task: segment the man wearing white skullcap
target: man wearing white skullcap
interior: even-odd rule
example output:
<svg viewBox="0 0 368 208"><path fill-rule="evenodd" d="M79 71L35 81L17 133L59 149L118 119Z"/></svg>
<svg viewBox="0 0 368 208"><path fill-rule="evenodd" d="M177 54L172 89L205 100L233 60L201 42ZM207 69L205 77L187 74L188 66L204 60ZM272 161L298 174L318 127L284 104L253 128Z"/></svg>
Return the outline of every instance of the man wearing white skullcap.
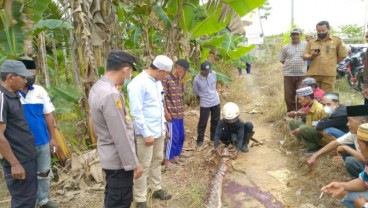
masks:
<svg viewBox="0 0 368 208"><path fill-rule="evenodd" d="M130 112L133 119L134 130L136 138L138 159L143 168L143 172L142 177L134 181L134 198L137 208L147 208L147 178L149 178L150 183L153 193L152 197L162 200L168 200L172 197L169 193L162 189L161 182L161 163L163 160L164 140L164 136L166 132L165 126L164 107L164 90L161 82L168 74L172 70L173 62L169 57L162 55L158 55L153 61L149 68L144 70L131 81L128 85L128 93L130 104Z"/></svg>
<svg viewBox="0 0 368 208"><path fill-rule="evenodd" d="M302 140L305 146L306 146L307 150L306 154L310 154L316 152L321 148L323 144L322 140L323 136L317 131L316 131L315 127L319 120L320 120L328 116L324 112L322 104L315 100L312 88L308 86L308 87L301 88L296 91L298 102L303 107L309 106L310 109L306 115L306 122L304 123L298 119L294 119L289 121L289 127L292 132L290 134L296 137L300 143ZM298 116L297 111L295 116Z"/></svg>

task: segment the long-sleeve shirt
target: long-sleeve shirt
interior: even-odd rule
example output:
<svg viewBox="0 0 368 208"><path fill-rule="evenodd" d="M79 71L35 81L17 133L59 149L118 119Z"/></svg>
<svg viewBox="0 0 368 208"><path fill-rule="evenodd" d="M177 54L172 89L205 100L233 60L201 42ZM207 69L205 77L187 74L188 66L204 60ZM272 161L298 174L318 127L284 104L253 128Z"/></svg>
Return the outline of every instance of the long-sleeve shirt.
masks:
<svg viewBox="0 0 368 208"><path fill-rule="evenodd" d="M312 127L312 122L315 121L320 121L322 119L327 117L327 116L324 111L323 106L323 105L316 100L314 100L306 116L306 126Z"/></svg>
<svg viewBox="0 0 368 208"><path fill-rule="evenodd" d="M172 119L183 119L184 117L184 103L183 99L184 93L184 89L183 84L181 79L177 78L176 78L171 74L168 76L162 82L162 83L165 93L164 97L165 99L166 108L168 111Z"/></svg>
<svg viewBox="0 0 368 208"><path fill-rule="evenodd" d="M340 105L336 110L335 112L331 114L328 118L322 119L319 121L316 127L317 132L318 131L321 131L327 128L332 127L339 129L344 132L347 133L349 130L347 126L348 118L347 120L347 115L346 106L342 105Z"/></svg>
<svg viewBox="0 0 368 208"><path fill-rule="evenodd" d="M127 171L135 169L139 164L136 154L136 150L132 123L125 105L124 97L117 89L114 82L106 77L103 77L95 83L91 89L88 100L90 107L90 112L95 132L98 137L97 147L102 168L106 169L115 170L123 169Z"/></svg>
<svg viewBox="0 0 368 208"><path fill-rule="evenodd" d="M130 104L130 112L133 119L134 129L136 135L140 135L145 138L151 136L154 138L159 138L165 134L165 123L163 103L164 101L164 92L163 87L161 82L152 77L145 71L143 71L132 80L128 85L128 93Z"/></svg>
<svg viewBox="0 0 368 208"><path fill-rule="evenodd" d="M231 135L235 134L237 139L236 149L239 151L242 147L244 138L244 122L240 119L233 123L226 123L224 119L221 119L217 125L214 137L214 147L216 148L220 145L220 141L221 137L224 133L227 135Z"/></svg>
<svg viewBox="0 0 368 208"><path fill-rule="evenodd" d="M220 101L218 93L216 87L216 80L217 82L216 73L213 71L209 73L207 77L205 77L200 74L199 74L194 78L193 85L193 90L194 94L200 97L200 106L203 107L212 107L217 105L220 104Z"/></svg>

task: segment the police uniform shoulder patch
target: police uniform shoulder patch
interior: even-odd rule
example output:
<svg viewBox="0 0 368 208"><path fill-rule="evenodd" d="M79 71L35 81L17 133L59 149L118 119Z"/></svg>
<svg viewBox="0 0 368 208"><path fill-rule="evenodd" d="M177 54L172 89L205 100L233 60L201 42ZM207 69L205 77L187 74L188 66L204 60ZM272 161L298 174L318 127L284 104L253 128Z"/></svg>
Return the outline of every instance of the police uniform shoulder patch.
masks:
<svg viewBox="0 0 368 208"><path fill-rule="evenodd" d="M119 110L122 110L123 108L122 100L119 98L118 97L115 101L116 105Z"/></svg>

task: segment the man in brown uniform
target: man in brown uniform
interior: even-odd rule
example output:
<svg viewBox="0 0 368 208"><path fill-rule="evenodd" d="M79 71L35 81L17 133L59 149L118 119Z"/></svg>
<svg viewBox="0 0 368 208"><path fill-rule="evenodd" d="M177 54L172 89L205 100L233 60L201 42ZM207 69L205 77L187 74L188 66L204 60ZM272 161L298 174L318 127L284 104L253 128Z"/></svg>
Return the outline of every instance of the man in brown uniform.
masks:
<svg viewBox="0 0 368 208"><path fill-rule="evenodd" d="M329 33L330 27L328 21L321 21L316 25L316 29L318 38L313 40L309 41L305 49L303 56L304 60L310 60L310 67L306 75L312 77L318 82L316 83L326 92L334 92L336 80L336 64L344 59L348 54L346 49L343 44L343 41L338 37L334 36Z"/></svg>
<svg viewBox="0 0 368 208"><path fill-rule="evenodd" d="M129 81L135 64L135 58L129 54L119 50L113 50L108 57L106 70L104 76L94 84L90 92L88 101L90 106L90 112L93 122L94 130L98 137L97 146L101 165L106 175L106 183L104 208L129 208L133 198L133 177L136 179L140 177L143 171L138 161L135 144L132 122L125 105L125 100L120 90L121 86Z"/></svg>

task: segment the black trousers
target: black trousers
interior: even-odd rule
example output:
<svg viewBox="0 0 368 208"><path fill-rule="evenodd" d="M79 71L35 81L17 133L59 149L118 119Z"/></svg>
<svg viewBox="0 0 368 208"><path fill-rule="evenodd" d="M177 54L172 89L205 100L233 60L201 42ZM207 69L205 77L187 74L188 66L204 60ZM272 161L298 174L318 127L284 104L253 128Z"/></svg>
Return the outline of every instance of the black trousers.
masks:
<svg viewBox="0 0 368 208"><path fill-rule="evenodd" d="M220 119L220 104L218 104L218 105L210 107L200 107L200 116L197 128L198 137L197 138L197 143L205 141L204 140L204 136L208 120L210 113L211 115L210 134L210 140L213 141L217 125Z"/></svg>
<svg viewBox="0 0 368 208"><path fill-rule="evenodd" d="M11 166L3 166L4 174L7 186L11 196L11 208L34 208L36 203L38 183L37 185L37 179L36 158L31 160L20 164L24 167L26 175L26 179L22 180L13 179L11 172Z"/></svg>
<svg viewBox="0 0 368 208"><path fill-rule="evenodd" d="M104 208L130 208L133 198L133 184L134 170L126 171L122 169L118 170L111 170L103 169L106 175L106 184L105 191Z"/></svg>
<svg viewBox="0 0 368 208"><path fill-rule="evenodd" d="M364 101L364 105L368 105L368 99L365 99Z"/></svg>

